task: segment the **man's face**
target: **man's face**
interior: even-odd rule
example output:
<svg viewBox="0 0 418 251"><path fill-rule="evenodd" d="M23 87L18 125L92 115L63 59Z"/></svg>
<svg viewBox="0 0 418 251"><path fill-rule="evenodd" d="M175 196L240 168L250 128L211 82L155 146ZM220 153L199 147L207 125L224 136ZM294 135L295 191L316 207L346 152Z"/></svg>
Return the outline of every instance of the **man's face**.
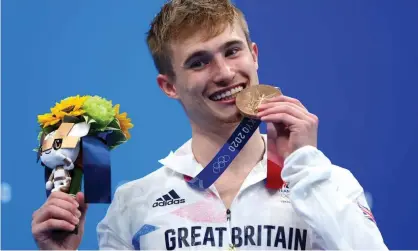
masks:
<svg viewBox="0 0 418 251"><path fill-rule="evenodd" d="M258 50L254 43L251 49L249 48L242 28L236 23L233 27L229 26L221 34L206 41L202 41L202 34L199 32L185 40L171 44L172 54L172 62L175 78L168 82L169 96L180 100L187 114L192 121L200 126L210 123L235 123L241 120L241 116L238 111L235 105L235 95L244 88L249 86L258 84L258 80L257 71L258 67L257 56Z"/></svg>

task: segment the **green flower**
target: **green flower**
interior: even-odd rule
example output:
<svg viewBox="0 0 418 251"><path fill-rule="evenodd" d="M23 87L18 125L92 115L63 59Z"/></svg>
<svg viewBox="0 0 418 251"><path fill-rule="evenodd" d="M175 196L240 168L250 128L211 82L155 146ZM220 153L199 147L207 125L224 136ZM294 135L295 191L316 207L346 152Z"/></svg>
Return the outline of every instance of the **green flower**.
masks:
<svg viewBox="0 0 418 251"><path fill-rule="evenodd" d="M115 113L111 101L109 101L105 99L98 96L89 96L87 100L85 101L83 105L83 109L86 113L87 117L90 119L94 120L95 123L92 124L92 126L100 129L105 127L114 119Z"/></svg>

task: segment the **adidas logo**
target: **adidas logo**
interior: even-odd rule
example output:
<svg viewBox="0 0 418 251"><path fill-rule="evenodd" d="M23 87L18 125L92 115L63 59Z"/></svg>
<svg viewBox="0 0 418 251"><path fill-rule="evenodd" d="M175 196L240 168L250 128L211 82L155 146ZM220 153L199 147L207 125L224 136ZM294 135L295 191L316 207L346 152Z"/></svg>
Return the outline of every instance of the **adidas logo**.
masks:
<svg viewBox="0 0 418 251"><path fill-rule="evenodd" d="M173 190L171 190L166 194L156 200L156 201L153 205L153 207L157 207L159 206L161 207L170 205L174 204L178 204L185 203L185 199L181 199L179 195Z"/></svg>

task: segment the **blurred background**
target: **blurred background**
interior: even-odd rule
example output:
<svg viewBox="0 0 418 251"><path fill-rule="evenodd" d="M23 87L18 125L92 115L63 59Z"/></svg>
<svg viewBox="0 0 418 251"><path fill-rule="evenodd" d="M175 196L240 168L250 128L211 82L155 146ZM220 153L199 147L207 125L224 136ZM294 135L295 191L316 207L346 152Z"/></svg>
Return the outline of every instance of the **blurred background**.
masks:
<svg viewBox="0 0 418 251"><path fill-rule="evenodd" d="M418 1L412 0L385 1L381 0L319 1L235 0L247 17L253 41L258 42L260 53L260 82L279 86L285 94L300 99L308 109L320 117L319 147L334 163L350 170L363 186L384 239L390 249L416 249L416 225L418 221L417 171L416 167L418 131L417 95L418 91ZM146 1L130 0L121 1L93 0L89 1L21 0L2 1L1 64L1 249L37 249L31 235L31 215L45 201L43 167L36 163L36 154L31 150L37 146L37 114L45 113L58 101L68 96L80 94L100 95L120 104L121 112L126 111L135 124L130 141L112 152L112 191L125 182L142 177L160 167L157 161L179 146L192 135L186 117L179 103L165 97L158 88L155 80L156 72L145 44L145 34L153 17L165 1L159 0ZM87 217L86 230L80 249L97 249L96 225L105 215L108 205L90 205Z"/></svg>

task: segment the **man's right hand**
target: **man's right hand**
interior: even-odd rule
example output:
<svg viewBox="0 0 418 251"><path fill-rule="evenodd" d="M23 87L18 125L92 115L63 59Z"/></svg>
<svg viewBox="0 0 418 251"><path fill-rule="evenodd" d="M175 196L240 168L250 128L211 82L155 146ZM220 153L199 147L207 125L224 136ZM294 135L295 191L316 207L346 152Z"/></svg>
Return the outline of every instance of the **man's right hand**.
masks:
<svg viewBox="0 0 418 251"><path fill-rule="evenodd" d="M66 193L57 191L58 192L52 192L42 207L35 211L32 218L32 234L36 242L39 249L44 250L75 250L79 248L84 231L85 217L87 209L87 205L84 201L84 194L80 192L77 194L75 198ZM71 233L78 223L78 233L76 234Z"/></svg>

